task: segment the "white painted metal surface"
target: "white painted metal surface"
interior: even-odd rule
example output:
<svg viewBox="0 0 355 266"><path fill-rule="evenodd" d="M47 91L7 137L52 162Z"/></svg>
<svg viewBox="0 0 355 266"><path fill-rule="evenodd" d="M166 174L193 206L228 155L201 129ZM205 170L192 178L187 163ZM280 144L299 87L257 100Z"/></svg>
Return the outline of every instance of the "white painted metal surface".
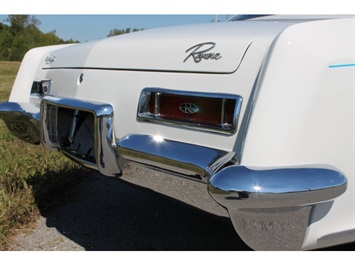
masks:
<svg viewBox="0 0 355 266"><path fill-rule="evenodd" d="M294 17L271 17L253 21L233 22L145 31L77 45L41 48L30 51L23 61L10 98L12 102L29 103L29 94L33 80L52 79L51 95L58 97L70 98L111 104L114 110L114 128L117 141L130 134L144 134L227 151L237 151L242 147L242 158L240 164L251 168L266 169L319 166L326 169L333 169L343 174L348 180L348 187L345 193L332 202L317 205L313 210L302 249L311 249L320 247L318 240L332 234L355 230L354 133L355 50L354 32L355 18L316 20L307 16L299 20ZM148 87L185 91L238 94L243 98L240 125L245 114L251 114L243 146L244 133L238 132L232 136L228 136L174 127L138 122L136 118L138 101L141 91ZM212 58L196 63L191 52L205 50ZM334 245L342 242L342 238L335 237L324 245ZM44 61L48 55L55 60L48 64ZM192 48L199 44L215 42L214 48L209 44Z"/></svg>
<svg viewBox="0 0 355 266"><path fill-rule="evenodd" d="M336 200L329 210L325 210L319 207L314 213L303 248L312 248L317 247L317 239L332 232L338 232L353 229L355 224L354 171L354 120L355 61L354 54L354 19L343 19L345 20L318 21L295 25L287 29L279 36L272 49L264 66L259 85L259 93L255 106L247 135L242 164L250 166L267 167L275 167L317 164L336 169L345 174L349 181L347 192Z"/></svg>

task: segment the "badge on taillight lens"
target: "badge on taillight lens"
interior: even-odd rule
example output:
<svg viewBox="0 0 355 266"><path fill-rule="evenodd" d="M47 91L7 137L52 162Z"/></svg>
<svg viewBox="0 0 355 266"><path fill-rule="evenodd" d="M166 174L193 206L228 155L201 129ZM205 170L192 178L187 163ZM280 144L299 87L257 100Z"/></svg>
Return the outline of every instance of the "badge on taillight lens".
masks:
<svg viewBox="0 0 355 266"><path fill-rule="evenodd" d="M168 124L183 127L193 127L197 129L229 134L234 134L237 129L237 125L242 102L242 98L238 95L192 92L169 90L157 88L145 88L142 92L140 98L137 117L139 121L144 121Z"/></svg>

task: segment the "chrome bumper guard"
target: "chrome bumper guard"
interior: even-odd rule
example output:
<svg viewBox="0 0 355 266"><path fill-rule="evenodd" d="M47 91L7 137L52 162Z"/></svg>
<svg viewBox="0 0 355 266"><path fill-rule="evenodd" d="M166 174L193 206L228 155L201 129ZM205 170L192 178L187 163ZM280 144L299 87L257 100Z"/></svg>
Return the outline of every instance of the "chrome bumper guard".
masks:
<svg viewBox="0 0 355 266"><path fill-rule="evenodd" d="M24 141L28 142L32 144L40 144L40 137L39 112L39 108L36 107L27 103L5 102L0 104L0 118L3 119L6 125L13 135Z"/></svg>
<svg viewBox="0 0 355 266"><path fill-rule="evenodd" d="M59 98L47 96L42 99L41 106L41 139L43 146L47 149L60 151L73 160L89 168L96 169L104 175L109 176L114 176L121 175L121 170L123 166L122 160L117 154L114 149L115 145L115 139L113 127L113 109L111 105L99 103L83 101L65 98ZM83 114L87 117L87 121L81 122L88 128L85 137L90 140L86 143L79 143L83 140L75 135L80 135L78 128L80 129L78 117ZM75 144L77 148L78 145L85 146L93 146L85 148L90 152L90 155L85 155L70 147ZM69 117L71 117L71 121L65 125L59 121L60 117L60 111L64 114L69 113Z"/></svg>
<svg viewBox="0 0 355 266"><path fill-rule="evenodd" d="M317 168L308 168L261 170L252 170L242 166L234 166L225 168L213 176L208 184L208 188L211 195L218 203L227 208L234 227L242 239L252 248L258 250L300 250L302 246L308 225L311 211L313 206L319 203L330 201L345 192L347 185L347 179L339 172L332 170Z"/></svg>

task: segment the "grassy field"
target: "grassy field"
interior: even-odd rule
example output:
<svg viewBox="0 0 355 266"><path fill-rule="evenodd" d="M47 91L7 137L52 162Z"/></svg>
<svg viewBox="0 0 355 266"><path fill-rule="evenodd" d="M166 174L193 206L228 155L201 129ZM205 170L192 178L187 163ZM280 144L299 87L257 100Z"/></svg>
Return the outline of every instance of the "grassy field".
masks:
<svg viewBox="0 0 355 266"><path fill-rule="evenodd" d="M18 62L6 62L0 61L0 102L6 101L9 97L11 90L11 88L13 84L20 65L20 63Z"/></svg>
<svg viewBox="0 0 355 266"><path fill-rule="evenodd" d="M42 211L51 206L60 202L65 196L67 189L86 175L87 171L73 163L60 154L55 152L48 152L40 145L34 145L28 144L12 136L8 130L4 122L0 118L0 250L4 249L4 244L14 228L29 222L33 219L33 214L39 207ZM16 62L0 62L0 102L8 100L20 63Z"/></svg>

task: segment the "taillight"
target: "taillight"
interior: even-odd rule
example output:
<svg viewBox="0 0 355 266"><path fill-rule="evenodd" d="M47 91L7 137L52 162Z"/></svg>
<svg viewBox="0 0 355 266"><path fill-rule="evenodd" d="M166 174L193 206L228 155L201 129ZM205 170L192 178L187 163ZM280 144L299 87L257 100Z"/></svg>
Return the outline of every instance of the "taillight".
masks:
<svg viewBox="0 0 355 266"><path fill-rule="evenodd" d="M40 81L34 81L32 84L30 98L30 103L38 107L40 106L41 99L45 96L50 94L51 84L52 86L52 81L50 80L44 80Z"/></svg>
<svg viewBox="0 0 355 266"><path fill-rule="evenodd" d="M44 96L49 94L52 82L51 80L44 80L40 81L34 81L32 85L31 91L31 95L36 95L40 97L44 97Z"/></svg>
<svg viewBox="0 0 355 266"><path fill-rule="evenodd" d="M175 91L153 88L147 88L142 91L138 109L138 120L171 124L179 126L185 126L224 133L231 134L235 133L236 129L242 101L241 97L237 95L223 94Z"/></svg>

